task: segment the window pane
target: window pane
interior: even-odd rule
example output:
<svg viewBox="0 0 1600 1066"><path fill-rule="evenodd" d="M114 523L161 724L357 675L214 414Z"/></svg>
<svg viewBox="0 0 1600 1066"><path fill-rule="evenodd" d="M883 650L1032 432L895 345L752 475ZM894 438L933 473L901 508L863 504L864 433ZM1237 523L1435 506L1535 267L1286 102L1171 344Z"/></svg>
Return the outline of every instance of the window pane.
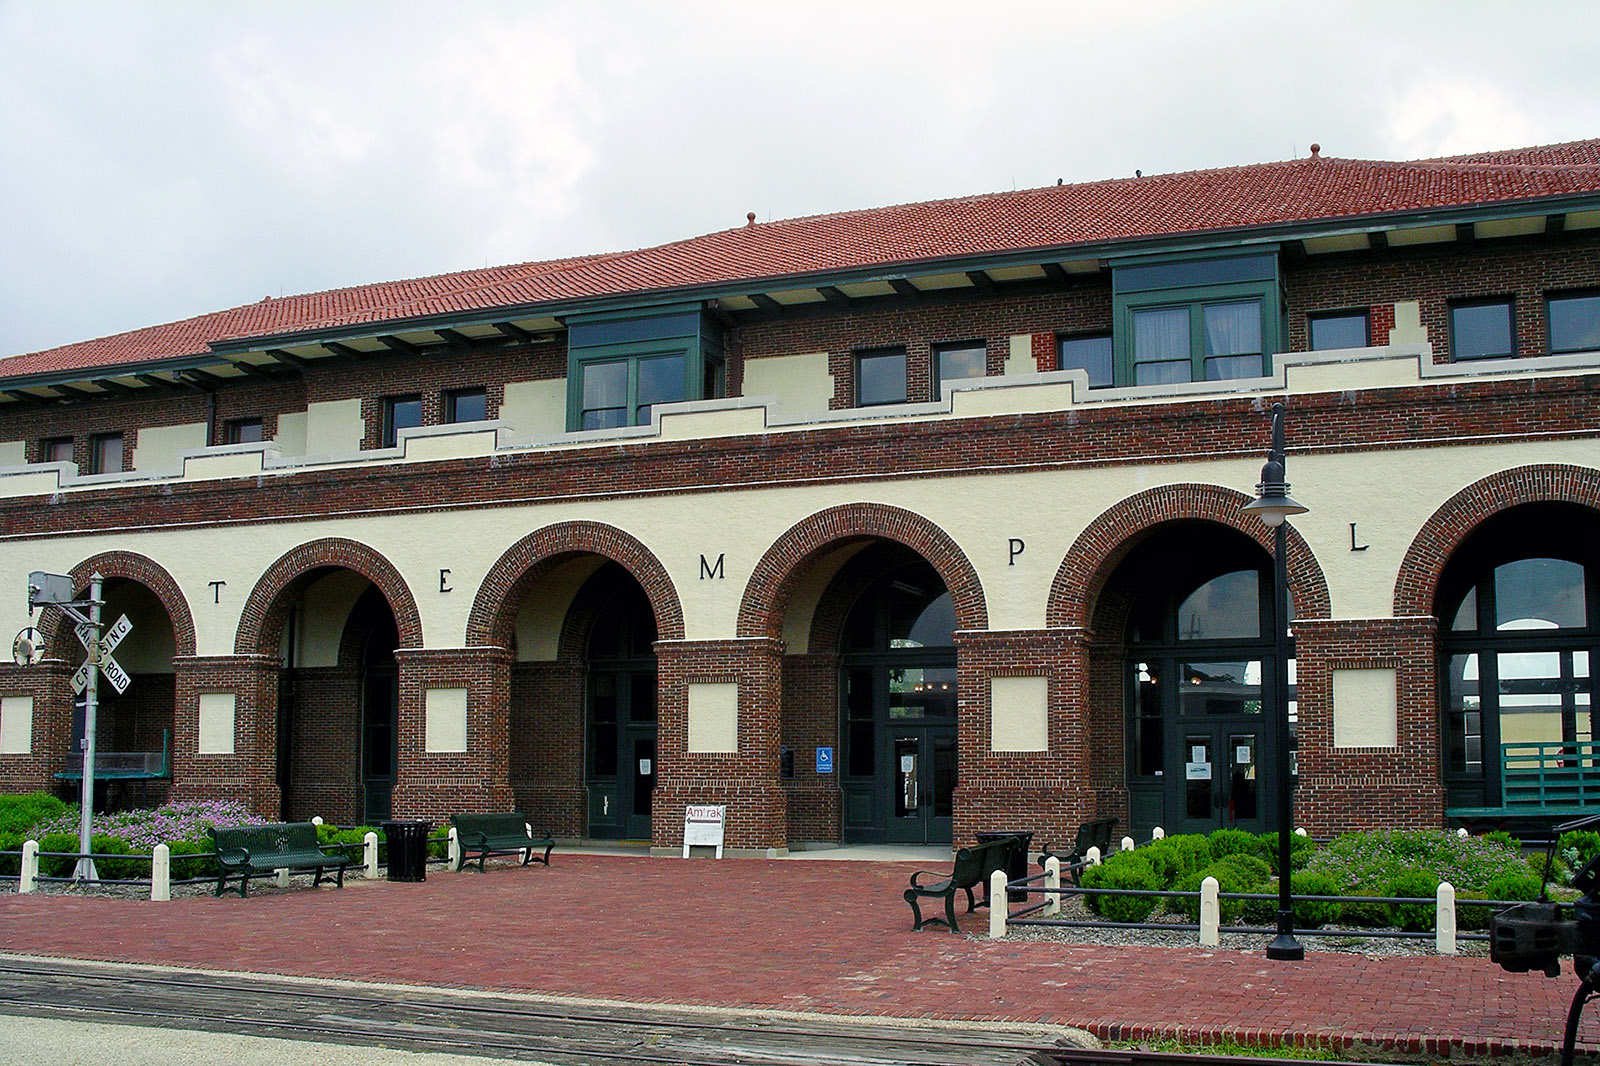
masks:
<svg viewBox="0 0 1600 1066"><path fill-rule="evenodd" d="M943 395L944 382L984 377L986 370L986 347L981 344L970 345L940 348L936 354L938 382L940 386L939 395Z"/></svg>
<svg viewBox="0 0 1600 1066"><path fill-rule="evenodd" d="M1261 355L1240 355L1236 356L1207 357L1204 362L1206 380L1228 380L1263 376L1264 372Z"/></svg>
<svg viewBox="0 0 1600 1066"><path fill-rule="evenodd" d="M652 408L655 404L681 401L687 397L684 383L685 359L683 355L668 356L640 359L638 363L637 403L638 407L635 424L643 425L650 421Z"/></svg>
<svg viewBox="0 0 1600 1066"><path fill-rule="evenodd" d="M94 440L93 463L93 473L121 472L123 466L123 438L121 433L96 436Z"/></svg>
<svg viewBox="0 0 1600 1066"><path fill-rule="evenodd" d="M1184 716L1260 714L1262 709L1262 662L1258 660L1232 662L1199 662L1182 664L1178 687L1179 713Z"/></svg>
<svg viewBox="0 0 1600 1066"><path fill-rule="evenodd" d="M228 444L251 443L260 442L263 438L263 427L261 419L242 419L228 423L227 432L227 440Z"/></svg>
<svg viewBox="0 0 1600 1066"><path fill-rule="evenodd" d="M890 668L889 716L893 719L936 717L954 717L956 713L956 672L954 668Z"/></svg>
<svg viewBox="0 0 1600 1066"><path fill-rule="evenodd" d="M1460 773L1482 773L1482 724L1477 655L1456 655L1451 657L1446 699L1447 739L1447 760L1449 770Z"/></svg>
<svg viewBox="0 0 1600 1066"><path fill-rule="evenodd" d="M585 410L582 415L581 428L585 430L593 430L617 428L627 425L627 409L623 407Z"/></svg>
<svg viewBox="0 0 1600 1066"><path fill-rule="evenodd" d="M628 369L626 361L584 364L582 370L583 377L582 390L583 407L585 411L596 409L623 408L627 403L627 379Z"/></svg>
<svg viewBox="0 0 1600 1066"><path fill-rule="evenodd" d="M1161 671L1158 664L1140 662L1135 667L1135 774L1144 777L1162 776L1164 755L1160 681Z"/></svg>
<svg viewBox="0 0 1600 1066"><path fill-rule="evenodd" d="M1475 586L1466 593L1451 625L1451 631L1476 631L1478 627L1477 596L1477 587Z"/></svg>
<svg viewBox="0 0 1600 1066"><path fill-rule="evenodd" d="M73 438L58 438L44 441L41 446L41 462L71 462L73 458Z"/></svg>
<svg viewBox="0 0 1600 1066"><path fill-rule="evenodd" d="M487 416L485 389L465 389L449 393L447 397L447 420L452 423L461 423L485 420Z"/></svg>
<svg viewBox="0 0 1600 1066"><path fill-rule="evenodd" d="M1263 630L1260 617L1259 574L1253 570L1241 570L1221 575L1203 584L1184 600L1178 609L1178 636L1180 640L1209 640L1251 638L1260 636Z"/></svg>
<svg viewBox="0 0 1600 1066"><path fill-rule="evenodd" d="M1084 369L1088 374L1091 387L1105 387L1113 384L1113 349L1110 334L1089 336L1061 338L1059 345L1059 368L1064 369Z"/></svg>
<svg viewBox="0 0 1600 1066"><path fill-rule="evenodd" d="M1457 306L1451 309L1452 338L1456 360L1501 357L1508 357L1513 354L1512 337L1512 308L1509 301Z"/></svg>
<svg viewBox="0 0 1600 1066"><path fill-rule="evenodd" d="M1551 353L1600 350L1600 294L1574 297L1551 298L1548 304L1550 347Z"/></svg>
<svg viewBox="0 0 1600 1066"><path fill-rule="evenodd" d="M1134 337L1135 384L1151 385L1187 382L1192 379L1190 347L1189 308L1167 308L1158 310L1136 311L1133 316Z"/></svg>
<svg viewBox="0 0 1600 1066"><path fill-rule="evenodd" d="M421 402L419 397L397 397L386 400L384 446L392 446L396 444L399 430L415 427L421 425Z"/></svg>
<svg viewBox="0 0 1600 1066"><path fill-rule="evenodd" d="M1364 313L1346 315L1335 315L1314 317L1309 320L1310 349L1316 351L1366 347L1370 344L1368 316Z"/></svg>
<svg viewBox="0 0 1600 1066"><path fill-rule="evenodd" d="M1206 305L1203 310L1206 357L1261 353L1261 313L1259 300Z"/></svg>
<svg viewBox="0 0 1600 1066"><path fill-rule="evenodd" d="M1579 564L1557 559L1537 558L1514 561L1494 568L1496 629L1501 631L1558 628L1581 628L1587 625L1584 568Z"/></svg>
<svg viewBox="0 0 1600 1066"><path fill-rule="evenodd" d="M869 405L907 402L906 352L902 349L873 353L864 353L858 356L857 365L858 374L857 395L858 405L864 406Z"/></svg>

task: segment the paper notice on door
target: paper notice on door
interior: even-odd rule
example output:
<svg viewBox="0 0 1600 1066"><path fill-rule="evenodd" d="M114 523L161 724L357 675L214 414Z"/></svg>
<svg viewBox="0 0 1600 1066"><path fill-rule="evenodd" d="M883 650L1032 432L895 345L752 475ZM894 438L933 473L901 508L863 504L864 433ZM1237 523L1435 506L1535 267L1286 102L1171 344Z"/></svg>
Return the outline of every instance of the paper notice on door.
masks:
<svg viewBox="0 0 1600 1066"><path fill-rule="evenodd" d="M652 760L648 759L640 759L638 762L640 776L650 776L652 772Z"/></svg>
<svg viewBox="0 0 1600 1066"><path fill-rule="evenodd" d="M1191 751L1190 763L1203 763L1208 761L1206 748L1202 746L1192 746Z"/></svg>
<svg viewBox="0 0 1600 1066"><path fill-rule="evenodd" d="M1253 762L1252 753L1250 746L1236 746L1234 762L1238 765L1248 765Z"/></svg>
<svg viewBox="0 0 1600 1066"><path fill-rule="evenodd" d="M915 765L915 756L911 755L902 755L900 761L900 769L902 773L910 773L914 771Z"/></svg>
<svg viewBox="0 0 1600 1066"><path fill-rule="evenodd" d="M1186 766L1186 780L1211 780L1212 776L1211 764L1207 762L1188 762Z"/></svg>

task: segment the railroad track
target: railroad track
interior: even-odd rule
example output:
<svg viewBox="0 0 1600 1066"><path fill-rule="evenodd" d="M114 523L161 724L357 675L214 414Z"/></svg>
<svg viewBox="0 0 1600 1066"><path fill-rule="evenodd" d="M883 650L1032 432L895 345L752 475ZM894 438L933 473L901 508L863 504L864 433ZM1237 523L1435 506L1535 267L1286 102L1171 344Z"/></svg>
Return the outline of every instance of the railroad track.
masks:
<svg viewBox="0 0 1600 1066"><path fill-rule="evenodd" d="M588 1003L432 989L312 981L71 961L0 958L0 1014L304 1040L308 1042L443 1052L565 1066L656 1064L667 1066L1177 1066L1268 1066L1277 1060L1119 1050L1085 1050L1064 1045L1051 1028L968 1024L957 1026L856 1018Z"/></svg>

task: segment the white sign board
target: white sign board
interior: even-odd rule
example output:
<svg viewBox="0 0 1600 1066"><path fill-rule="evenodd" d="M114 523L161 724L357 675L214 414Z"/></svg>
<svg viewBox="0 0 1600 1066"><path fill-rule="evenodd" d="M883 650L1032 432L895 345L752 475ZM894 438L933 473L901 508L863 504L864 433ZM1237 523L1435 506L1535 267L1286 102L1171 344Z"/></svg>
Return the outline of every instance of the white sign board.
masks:
<svg viewBox="0 0 1600 1066"><path fill-rule="evenodd" d="M92 665L86 661L76 670L71 679L71 684L75 694L81 695L85 690Z"/></svg>
<svg viewBox="0 0 1600 1066"><path fill-rule="evenodd" d="M686 809L685 818L682 857L688 859L691 846L711 846L716 848L715 857L721 859L724 842L726 810L725 805L688 805Z"/></svg>
<svg viewBox="0 0 1600 1066"><path fill-rule="evenodd" d="M102 674L112 685L119 694L125 692L132 680L116 660L109 655L105 655L99 665Z"/></svg>
<svg viewBox="0 0 1600 1066"><path fill-rule="evenodd" d="M118 620L105 634L102 639L102 652L107 655L113 651L131 631L133 627L126 615L122 615Z"/></svg>
<svg viewBox="0 0 1600 1066"><path fill-rule="evenodd" d="M1202 762L1188 762L1186 766L1186 780L1212 780L1212 768L1210 763Z"/></svg>

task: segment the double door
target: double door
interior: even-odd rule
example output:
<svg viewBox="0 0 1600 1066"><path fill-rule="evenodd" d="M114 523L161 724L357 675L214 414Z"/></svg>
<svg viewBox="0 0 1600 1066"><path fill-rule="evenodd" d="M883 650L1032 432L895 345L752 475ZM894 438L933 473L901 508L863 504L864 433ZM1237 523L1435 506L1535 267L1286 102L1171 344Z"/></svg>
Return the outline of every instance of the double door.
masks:
<svg viewBox="0 0 1600 1066"><path fill-rule="evenodd" d="M589 675L588 753L589 835L598 839L651 840L652 792L656 783L657 705L656 672L651 668L594 666Z"/></svg>
<svg viewBox="0 0 1600 1066"><path fill-rule="evenodd" d="M1262 760L1265 752L1260 721L1240 720L1234 721L1180 722L1175 732L1182 749L1168 763L1180 769L1169 785L1168 812L1175 812L1173 831L1188 833L1206 833L1218 828L1237 828L1254 832L1266 831L1267 792Z"/></svg>
<svg viewBox="0 0 1600 1066"><path fill-rule="evenodd" d="M919 725L891 722L886 740L893 764L889 780L887 840L892 843L936 843L951 841L953 834L953 793L956 781L956 732L953 724Z"/></svg>

